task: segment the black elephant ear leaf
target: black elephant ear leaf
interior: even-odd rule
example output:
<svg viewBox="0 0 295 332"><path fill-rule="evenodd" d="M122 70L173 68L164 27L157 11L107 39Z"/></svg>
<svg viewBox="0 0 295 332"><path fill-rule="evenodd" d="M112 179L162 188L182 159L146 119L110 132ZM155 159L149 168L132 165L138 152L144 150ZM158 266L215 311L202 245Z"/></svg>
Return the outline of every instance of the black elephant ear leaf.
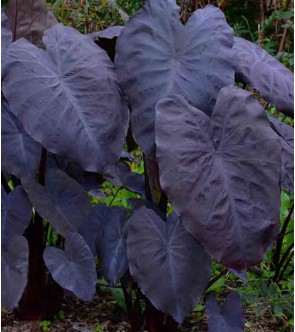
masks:
<svg viewBox="0 0 295 332"><path fill-rule="evenodd" d="M157 309L169 314L179 323L182 323L185 318L191 311L201 298L210 278L210 259L202 247L187 233L178 217L173 213L166 222L158 216L156 212L143 206L133 214L128 223L128 234L127 243L130 273L138 283L142 291Z"/></svg>
<svg viewBox="0 0 295 332"><path fill-rule="evenodd" d="M57 24L57 21L51 12L50 13L47 9L46 1L42 0L9 0L7 8L6 13L9 19L12 30L13 42L21 38L25 38L38 47L42 47L42 36L44 31L49 28Z"/></svg>
<svg viewBox="0 0 295 332"><path fill-rule="evenodd" d="M291 192L294 192L294 128L286 124L275 118L269 116L269 120L280 137L282 148L282 156L281 179L281 184L282 188Z"/></svg>
<svg viewBox="0 0 295 332"><path fill-rule="evenodd" d="M2 189L1 200L1 235L2 247L7 246L10 242L11 238L15 236L22 236L24 232L28 226L30 222L32 214L32 206L29 200L21 186L17 186L16 188L7 195L6 195Z"/></svg>
<svg viewBox="0 0 295 332"><path fill-rule="evenodd" d="M91 208L87 193L79 184L60 169L50 169L46 172L45 183L45 187L41 185L33 179L29 178L22 179L23 186L36 211L45 219L52 224L52 225L57 232L66 237L69 232L77 232L80 226L86 221Z"/></svg>
<svg viewBox="0 0 295 332"><path fill-rule="evenodd" d="M130 166L124 161L120 160L115 166L116 167L111 167L110 177L109 175L106 179L118 186L123 187L131 191L139 194L143 196L145 196L145 180L144 176L135 172L132 172Z"/></svg>
<svg viewBox="0 0 295 332"><path fill-rule="evenodd" d="M45 31L43 38L46 50L39 49L23 38L10 45L3 59L3 69L2 88L13 113L18 117L26 132L39 142L49 151L77 163L86 171L102 173L105 166L116 162L120 156L127 130L128 118L128 112L125 101L117 84L113 65L103 50L95 45L90 38L69 27L58 24Z"/></svg>
<svg viewBox="0 0 295 332"><path fill-rule="evenodd" d="M126 242L127 234L127 213L123 208L119 207L110 207L107 212L104 216L104 220L102 222L103 227L103 231L98 238L98 243L99 253L102 260L102 274L107 281L111 284L115 284L124 274L128 269L127 246Z"/></svg>
<svg viewBox="0 0 295 332"><path fill-rule="evenodd" d="M1 119L2 123L1 130L1 135L2 157L1 162L3 170L4 170L20 178L24 176L33 176L37 173L40 161L42 146L31 138L24 130L21 124L14 114L12 113L6 100L2 99L1 112Z"/></svg>
<svg viewBox="0 0 295 332"><path fill-rule="evenodd" d="M156 101L168 94L182 94L194 105L211 114L215 103L218 92L222 87L234 84L234 71L232 60L233 31L227 24L222 11L212 5L196 11L190 18L185 27L179 20L179 9L174 0L149 0L144 3L143 8L128 22L118 38L116 49L115 64L120 85L123 91L127 95L132 110L131 114L133 133L135 138L145 153L154 158L155 152L154 127Z"/></svg>
<svg viewBox="0 0 295 332"><path fill-rule="evenodd" d="M294 74L289 70L274 57L269 54L259 46L244 39L236 36L233 48L236 54L236 80L239 82L245 83L258 90L263 98L275 106L280 111L289 116L294 117Z"/></svg>
<svg viewBox="0 0 295 332"><path fill-rule="evenodd" d="M228 267L240 272L260 262L264 257L266 251L273 242L279 227L281 150L280 139L271 128L263 109L250 93L234 87L227 87L220 90L211 120L201 111L193 107L180 95L162 99L157 105L156 133L157 157L159 164L161 185L175 209L182 219L184 226L212 257L222 262Z"/></svg>
<svg viewBox="0 0 295 332"><path fill-rule="evenodd" d="M65 242L65 251L54 247L47 247L44 252L44 257L45 263L54 280L62 287L74 293L79 298L86 301L91 301L95 294L97 277L95 261L91 251L80 234L76 233L69 233Z"/></svg>
<svg viewBox="0 0 295 332"><path fill-rule="evenodd" d="M2 46L1 52L3 52L9 45L12 41L12 33L10 23L7 16L6 15L3 7L1 7L1 48Z"/></svg>
<svg viewBox="0 0 295 332"><path fill-rule="evenodd" d="M27 283L28 275L28 267L29 249L27 241L23 236L16 236L11 238L7 247L1 251L1 305L8 310L13 310L17 305L23 293Z"/></svg>
<svg viewBox="0 0 295 332"><path fill-rule="evenodd" d="M211 297L207 299L206 304L206 314L208 321L209 332L240 332L244 331L245 325L245 321L243 311L242 302L240 297L237 293L233 292L228 295L222 307L218 303L215 298Z"/></svg>
<svg viewBox="0 0 295 332"><path fill-rule="evenodd" d="M103 204L100 204L93 206L88 216L86 221L79 227L79 232L83 237L87 244L91 250L94 256L97 256L99 251L98 246L100 238L101 239L103 232L103 226L109 212L107 205Z"/></svg>

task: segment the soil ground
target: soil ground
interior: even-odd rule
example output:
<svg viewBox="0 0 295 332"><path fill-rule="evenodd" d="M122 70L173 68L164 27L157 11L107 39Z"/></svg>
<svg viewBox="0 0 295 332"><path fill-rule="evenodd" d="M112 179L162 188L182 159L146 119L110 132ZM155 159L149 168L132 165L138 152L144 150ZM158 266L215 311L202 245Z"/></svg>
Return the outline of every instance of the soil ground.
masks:
<svg viewBox="0 0 295 332"><path fill-rule="evenodd" d="M129 326L127 317L117 305L114 301L110 293L106 293L98 297L91 303L82 302L74 298L69 297L64 300L62 307L64 317L52 320L47 330L41 327L39 322L33 322L19 321L13 313L9 313L2 311L1 323L2 327L0 331L5 332L94 332L129 332ZM269 317L262 317L256 318L255 314L251 310L246 310L245 317L248 325L252 327L246 327L246 332L278 332L280 329L280 325ZM208 332L206 321L204 314L198 313L193 313L178 331L183 332ZM94 329L100 325L100 329Z"/></svg>

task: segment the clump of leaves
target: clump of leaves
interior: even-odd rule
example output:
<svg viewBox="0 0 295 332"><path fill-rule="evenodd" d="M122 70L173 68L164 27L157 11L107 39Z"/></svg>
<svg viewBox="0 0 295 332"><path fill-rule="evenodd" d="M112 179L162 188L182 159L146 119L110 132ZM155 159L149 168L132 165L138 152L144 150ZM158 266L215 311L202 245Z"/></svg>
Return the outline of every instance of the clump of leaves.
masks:
<svg viewBox="0 0 295 332"><path fill-rule="evenodd" d="M92 300L96 292L97 271L112 285L121 280L127 311L136 331L143 320L140 304L144 301L148 323L151 306L171 316L176 323L166 317L155 322L161 328L180 325L201 299L210 281L211 257L242 278L247 269L263 260L268 249L273 243L280 228L280 195L282 187L292 191L293 135L291 128L267 117L266 112L249 92L233 86L238 82L251 86L280 111L293 117L293 74L259 47L234 35L220 9L211 5L195 11L185 25L180 21L179 7L171 0L149 0L124 27L108 29L95 35L83 35L72 28L56 23L41 0L34 0L35 6L25 6L25 2L12 0L2 18L4 49L3 56L2 85L3 108L2 113L3 185L5 195L2 240L4 298L2 302L9 309L14 309L22 296L22 303L27 303L34 265L32 248L40 254L38 265L45 263L50 279L40 279L40 284L54 280L59 286L84 300ZM209 301L208 315L214 330L236 324L241 331L244 323L241 300L230 295L224 307L239 309L234 316L228 309L221 314L215 301ZM59 237L45 248L49 223ZM131 151L141 148L144 156L140 166L136 166ZM28 213L11 203L19 199L28 207ZM7 183L11 178L14 185L12 194ZM36 15L35 8L41 8L42 15ZM36 248L34 239L43 239ZM132 193L126 201L127 190Z"/></svg>

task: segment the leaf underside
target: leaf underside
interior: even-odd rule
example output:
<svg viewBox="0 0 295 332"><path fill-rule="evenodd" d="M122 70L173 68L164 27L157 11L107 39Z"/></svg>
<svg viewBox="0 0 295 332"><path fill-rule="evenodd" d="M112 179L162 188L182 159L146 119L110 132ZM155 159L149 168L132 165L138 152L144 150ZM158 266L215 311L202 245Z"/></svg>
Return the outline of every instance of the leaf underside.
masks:
<svg viewBox="0 0 295 332"><path fill-rule="evenodd" d="M235 40L233 49L236 54L236 80L239 82L245 83L258 90L263 98L268 102L272 104L280 111L291 117L294 117L294 74L289 70L280 62L257 45L239 37L235 37Z"/></svg>

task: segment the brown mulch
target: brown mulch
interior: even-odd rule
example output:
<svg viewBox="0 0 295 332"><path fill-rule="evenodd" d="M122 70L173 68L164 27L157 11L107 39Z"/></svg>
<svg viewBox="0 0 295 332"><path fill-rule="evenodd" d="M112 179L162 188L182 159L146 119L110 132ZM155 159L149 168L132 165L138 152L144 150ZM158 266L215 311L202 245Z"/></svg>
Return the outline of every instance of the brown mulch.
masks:
<svg viewBox="0 0 295 332"><path fill-rule="evenodd" d="M113 300L111 294L107 293L98 297L91 303L87 303L80 301L75 298L69 297L65 298L64 302L61 308L65 316L61 319L53 319L47 332L93 332L98 324L102 328L97 331L108 332L128 332L130 328L127 318ZM40 322L31 322L21 321L16 318L14 314L2 311L1 324L2 325L1 332L46 332L40 325ZM280 325L269 317L262 317L256 318L254 314L250 310L246 310L245 316L247 323L246 332L276 332L280 330ZM181 332L208 332L206 319L202 313L193 313L179 330Z"/></svg>

